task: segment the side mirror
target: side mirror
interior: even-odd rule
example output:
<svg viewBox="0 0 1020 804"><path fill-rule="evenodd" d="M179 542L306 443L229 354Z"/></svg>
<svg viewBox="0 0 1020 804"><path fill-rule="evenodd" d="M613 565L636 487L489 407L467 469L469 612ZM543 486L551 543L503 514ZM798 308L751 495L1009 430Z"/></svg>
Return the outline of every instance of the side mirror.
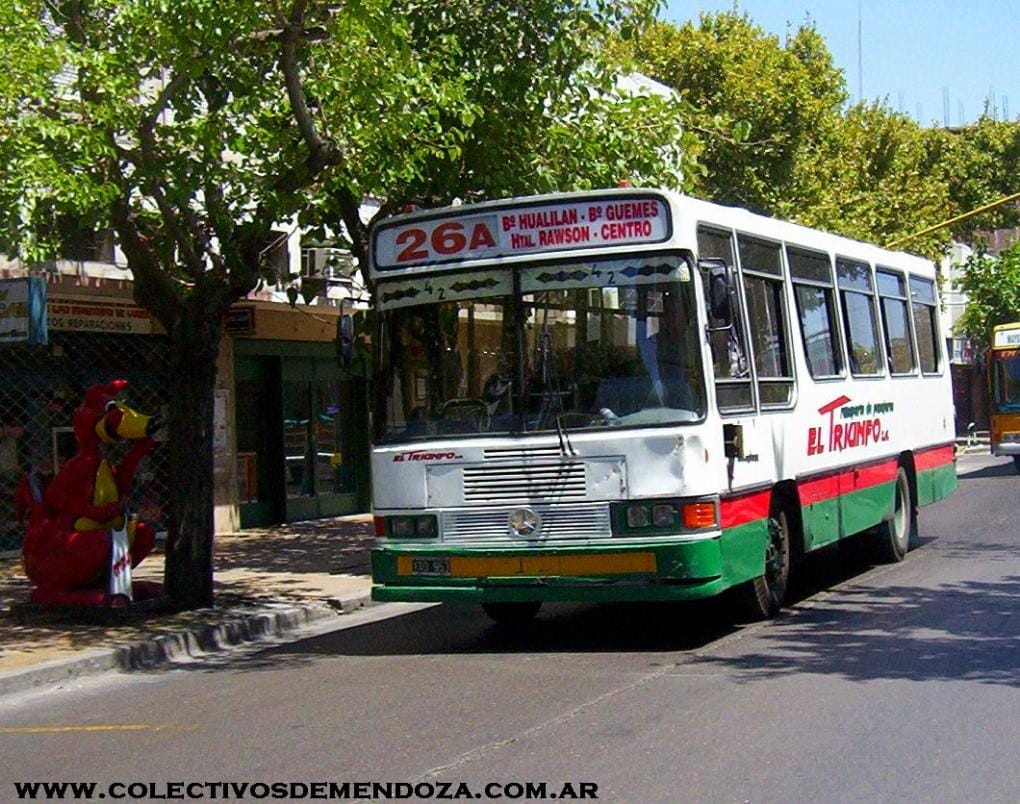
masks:
<svg viewBox="0 0 1020 804"><path fill-rule="evenodd" d="M714 259L699 260L699 266L707 280L707 286L706 291L709 316L717 323L710 328L714 330L728 329L733 325L734 313L732 300L733 296L733 285L731 279L731 269L722 260Z"/></svg>
<svg viewBox="0 0 1020 804"><path fill-rule="evenodd" d="M351 365L353 358L354 332L353 319L351 315L347 314L342 314L337 321L337 349L338 361L341 368L347 368Z"/></svg>

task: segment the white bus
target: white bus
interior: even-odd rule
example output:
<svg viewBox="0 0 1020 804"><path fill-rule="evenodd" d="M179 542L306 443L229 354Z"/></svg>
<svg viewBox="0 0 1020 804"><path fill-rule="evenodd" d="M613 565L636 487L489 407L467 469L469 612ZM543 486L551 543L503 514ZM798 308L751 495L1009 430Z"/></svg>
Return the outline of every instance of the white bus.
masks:
<svg viewBox="0 0 1020 804"><path fill-rule="evenodd" d="M886 560L903 560L916 524L917 507L947 496L956 486L952 394L944 343L940 334L934 265L920 258L665 191L619 189L516 199L412 213L385 220L371 231L370 262L376 313L372 476L378 548L373 552L373 596L380 601L476 601L497 621L527 620L546 601L655 601L705 598L734 587L755 617L773 617L782 603L796 557L864 531Z"/></svg>

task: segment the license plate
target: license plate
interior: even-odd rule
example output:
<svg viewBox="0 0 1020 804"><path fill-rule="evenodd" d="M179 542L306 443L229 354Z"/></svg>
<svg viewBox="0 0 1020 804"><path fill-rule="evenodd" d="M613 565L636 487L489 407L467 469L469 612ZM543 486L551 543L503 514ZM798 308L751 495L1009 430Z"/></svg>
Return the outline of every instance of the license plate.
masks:
<svg viewBox="0 0 1020 804"><path fill-rule="evenodd" d="M450 576L450 559L447 557L433 557L431 558L412 558L411 563L411 574L417 576Z"/></svg>

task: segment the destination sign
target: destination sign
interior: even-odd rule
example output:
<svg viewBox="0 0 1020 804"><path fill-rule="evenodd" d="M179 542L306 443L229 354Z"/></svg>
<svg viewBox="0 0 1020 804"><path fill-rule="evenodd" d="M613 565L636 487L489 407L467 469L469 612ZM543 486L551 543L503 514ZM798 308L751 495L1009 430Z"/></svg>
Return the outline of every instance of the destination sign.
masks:
<svg viewBox="0 0 1020 804"><path fill-rule="evenodd" d="M668 206L659 196L634 195L597 198L566 203L532 204L483 211L458 213L381 225L375 232L372 245L372 265L376 270L387 271L470 260L666 241L672 232Z"/></svg>
<svg viewBox="0 0 1020 804"><path fill-rule="evenodd" d="M1015 346L1020 346L1020 328L1016 329L1002 330L994 332L994 341L993 346L996 348Z"/></svg>

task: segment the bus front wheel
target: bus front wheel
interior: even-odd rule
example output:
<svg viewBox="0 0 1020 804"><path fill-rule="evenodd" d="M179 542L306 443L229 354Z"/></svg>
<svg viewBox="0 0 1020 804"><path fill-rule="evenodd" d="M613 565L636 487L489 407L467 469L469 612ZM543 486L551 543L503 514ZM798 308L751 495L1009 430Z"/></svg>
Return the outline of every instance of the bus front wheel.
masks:
<svg viewBox="0 0 1020 804"><path fill-rule="evenodd" d="M875 545L878 559L890 564L903 561L908 551L911 533L914 525L913 503L907 471L901 466L897 472L894 489L894 507L892 517L878 525L875 535L876 539Z"/></svg>
<svg viewBox="0 0 1020 804"><path fill-rule="evenodd" d="M530 601L532 602L518 602L484 603L482 607L485 613L498 624L508 626L519 626L530 622L537 614L541 607L541 602Z"/></svg>
<svg viewBox="0 0 1020 804"><path fill-rule="evenodd" d="M748 582L741 588L742 608L747 617L752 620L771 619L779 613L785 600L790 575L791 559L791 519L786 510L781 509L768 519L768 542L766 546L763 575Z"/></svg>

